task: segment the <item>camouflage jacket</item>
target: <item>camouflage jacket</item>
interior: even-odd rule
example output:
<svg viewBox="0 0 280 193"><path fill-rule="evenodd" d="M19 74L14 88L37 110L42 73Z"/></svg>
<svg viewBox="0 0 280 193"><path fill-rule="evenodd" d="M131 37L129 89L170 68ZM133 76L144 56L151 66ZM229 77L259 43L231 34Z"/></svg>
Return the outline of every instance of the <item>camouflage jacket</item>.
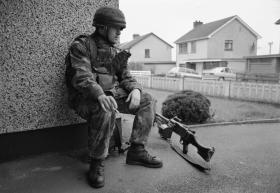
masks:
<svg viewBox="0 0 280 193"><path fill-rule="evenodd" d="M74 105L73 104L79 95L95 100L107 91L110 91L114 94L116 87L121 87L128 93L135 89L143 90L142 89L141 85L132 77L127 68L127 64L128 56L122 52L118 53L117 49L108 43L100 36L93 34L89 36L82 35L76 38L71 45L69 49L69 52L66 58L66 82L68 90L70 107Z"/></svg>

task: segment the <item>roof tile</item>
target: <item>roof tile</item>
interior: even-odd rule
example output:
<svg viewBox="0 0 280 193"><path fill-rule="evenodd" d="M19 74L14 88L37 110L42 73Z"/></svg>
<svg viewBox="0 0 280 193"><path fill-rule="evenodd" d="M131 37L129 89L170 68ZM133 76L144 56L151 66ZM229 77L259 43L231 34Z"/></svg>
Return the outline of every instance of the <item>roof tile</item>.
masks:
<svg viewBox="0 0 280 193"><path fill-rule="evenodd" d="M126 49L130 49L135 45L144 39L151 35L154 35L155 36L162 41L171 47L172 47L171 45L162 39L158 37L158 36L151 32L151 33L146 34L135 38L136 39L131 40L131 41L120 44L120 48L123 49L128 50Z"/></svg>
<svg viewBox="0 0 280 193"><path fill-rule="evenodd" d="M219 20L204 24L198 26L187 33L175 41L175 43L179 43L188 41L193 40L199 39L206 38L212 33L220 27L230 20L236 16L232 16L230 17L229 17Z"/></svg>

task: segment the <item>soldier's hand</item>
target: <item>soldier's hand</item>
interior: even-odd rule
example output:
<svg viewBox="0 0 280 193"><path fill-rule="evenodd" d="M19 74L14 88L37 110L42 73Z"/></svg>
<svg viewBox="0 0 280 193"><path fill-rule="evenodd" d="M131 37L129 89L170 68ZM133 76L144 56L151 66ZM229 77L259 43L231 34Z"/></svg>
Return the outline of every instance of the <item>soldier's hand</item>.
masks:
<svg viewBox="0 0 280 193"><path fill-rule="evenodd" d="M115 100L112 96L106 96L104 93L102 96L101 94L98 98L99 104L100 104L102 109L106 112L111 111L113 111L118 108L117 104Z"/></svg>
<svg viewBox="0 0 280 193"><path fill-rule="evenodd" d="M140 91L139 89L135 89L133 90L132 90L128 96L128 97L126 101L127 102L129 102L130 100L129 109L136 109L138 106L139 108L141 96Z"/></svg>

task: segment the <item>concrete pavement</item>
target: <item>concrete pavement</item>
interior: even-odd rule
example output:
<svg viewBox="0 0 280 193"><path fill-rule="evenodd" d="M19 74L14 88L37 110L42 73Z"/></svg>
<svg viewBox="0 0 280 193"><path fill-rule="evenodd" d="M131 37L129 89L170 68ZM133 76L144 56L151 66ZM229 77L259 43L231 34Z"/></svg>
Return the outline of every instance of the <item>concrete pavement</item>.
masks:
<svg viewBox="0 0 280 193"><path fill-rule="evenodd" d="M131 193L151 193L156 192L167 193L172 192L182 193L190 192L207 193L211 192L232 193L280 193L280 124L278 123L267 124L235 125L197 128L197 136L199 141L206 145L212 145L216 148L216 152L211 161L212 169L210 172L201 172L185 161L170 148L168 143L160 139L156 127L152 131L148 147L149 150L163 159L165 165L160 169L150 169L139 166L130 166L125 164L125 155L115 156L108 158L105 163L106 184L104 188L96 190L89 187L86 181L85 174L88 169L88 165L80 160L78 156L74 156L67 153L51 153L0 164L0 193L86 193L90 192ZM129 136L129 129L132 123L130 117L123 119L126 128L125 137ZM174 135L171 140L177 141L177 137ZM191 147L192 154L195 150Z"/></svg>

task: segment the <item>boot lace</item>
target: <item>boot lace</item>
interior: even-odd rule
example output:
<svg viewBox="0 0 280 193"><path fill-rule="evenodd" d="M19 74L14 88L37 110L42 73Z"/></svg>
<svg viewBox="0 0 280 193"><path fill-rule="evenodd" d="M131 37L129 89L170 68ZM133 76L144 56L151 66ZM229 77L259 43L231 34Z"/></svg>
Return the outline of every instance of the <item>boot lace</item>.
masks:
<svg viewBox="0 0 280 193"><path fill-rule="evenodd" d="M157 157L155 156L153 156L149 154L147 150L143 150L144 154L148 161L149 160L153 160Z"/></svg>
<svg viewBox="0 0 280 193"><path fill-rule="evenodd" d="M96 169L97 170L97 174L101 175L104 174L104 164L103 163L99 163Z"/></svg>

